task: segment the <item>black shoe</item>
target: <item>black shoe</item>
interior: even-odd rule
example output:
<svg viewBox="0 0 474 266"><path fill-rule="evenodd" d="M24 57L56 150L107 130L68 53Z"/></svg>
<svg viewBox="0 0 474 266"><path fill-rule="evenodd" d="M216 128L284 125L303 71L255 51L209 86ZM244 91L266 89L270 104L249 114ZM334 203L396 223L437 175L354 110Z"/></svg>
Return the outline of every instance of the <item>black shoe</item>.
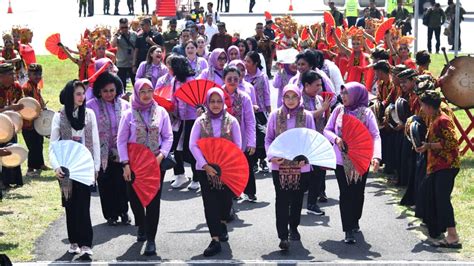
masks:
<svg viewBox="0 0 474 266"><path fill-rule="evenodd" d="M353 230L352 228L353 233L359 233L360 231L360 227L358 222L357 222L354 228Z"/></svg>
<svg viewBox="0 0 474 266"><path fill-rule="evenodd" d="M256 165L253 166L253 171L254 173L258 173L259 169L258 171L258 166Z"/></svg>
<svg viewBox="0 0 474 266"><path fill-rule="evenodd" d="M296 228L294 229L290 229L289 235L289 239L292 241L300 241L301 237L300 234Z"/></svg>
<svg viewBox="0 0 474 266"><path fill-rule="evenodd" d="M221 246L220 242L216 241L217 240L212 240L208 247L204 250L203 254L206 258L207 257L213 256L221 252Z"/></svg>
<svg viewBox="0 0 474 266"><path fill-rule="evenodd" d="M349 244L355 244L356 242L353 231L351 230L352 231L345 232L345 236L344 243Z"/></svg>
<svg viewBox="0 0 474 266"><path fill-rule="evenodd" d="M328 199L326 195L325 192L322 192L319 197L318 201L324 203L325 203L329 200Z"/></svg>
<svg viewBox="0 0 474 266"><path fill-rule="evenodd" d="M219 241L222 242L226 242L228 241L229 237L226 224L225 223L221 223L221 235L219 237Z"/></svg>
<svg viewBox="0 0 474 266"><path fill-rule="evenodd" d="M252 202L256 202L257 201L257 197L253 194L251 195L247 195L247 201Z"/></svg>
<svg viewBox="0 0 474 266"><path fill-rule="evenodd" d="M115 218L110 218L108 219L107 220L107 224L110 226L115 226L119 223L117 223L117 219Z"/></svg>
<svg viewBox="0 0 474 266"><path fill-rule="evenodd" d="M156 246L154 241L147 241L146 246L144 251L144 255L147 256L151 256L156 255Z"/></svg>
<svg viewBox="0 0 474 266"><path fill-rule="evenodd" d="M126 212L125 214L123 214L119 217L121 217L121 224L124 225L130 225L131 221L131 220Z"/></svg>
<svg viewBox="0 0 474 266"><path fill-rule="evenodd" d="M309 214L313 214L318 216L322 216L325 215L325 212L321 210L319 206L316 204L312 205L308 205L307 208L307 213Z"/></svg>
<svg viewBox="0 0 474 266"><path fill-rule="evenodd" d="M140 227L138 227L137 236L137 242L143 242L147 240L146 237L144 225L143 227L138 226Z"/></svg>
<svg viewBox="0 0 474 266"><path fill-rule="evenodd" d="M285 239L286 240L281 240L279 246L280 249L284 251L285 251L289 250L290 246L290 242L289 241Z"/></svg>
<svg viewBox="0 0 474 266"><path fill-rule="evenodd" d="M269 167L268 169L267 163L266 161L262 159L260 162L260 166L261 170L263 173L268 173L269 171Z"/></svg>

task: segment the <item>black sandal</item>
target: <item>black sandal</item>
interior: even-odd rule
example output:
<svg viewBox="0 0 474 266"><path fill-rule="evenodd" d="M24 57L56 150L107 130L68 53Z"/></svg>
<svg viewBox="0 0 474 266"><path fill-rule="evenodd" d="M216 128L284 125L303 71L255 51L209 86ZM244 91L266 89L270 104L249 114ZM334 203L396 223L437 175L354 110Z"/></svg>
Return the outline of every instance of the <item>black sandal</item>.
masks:
<svg viewBox="0 0 474 266"><path fill-rule="evenodd" d="M432 246L438 248L444 248L457 249L461 249L463 244L459 243L459 240L452 243L449 243L446 239L442 239L442 240L432 243L431 247Z"/></svg>

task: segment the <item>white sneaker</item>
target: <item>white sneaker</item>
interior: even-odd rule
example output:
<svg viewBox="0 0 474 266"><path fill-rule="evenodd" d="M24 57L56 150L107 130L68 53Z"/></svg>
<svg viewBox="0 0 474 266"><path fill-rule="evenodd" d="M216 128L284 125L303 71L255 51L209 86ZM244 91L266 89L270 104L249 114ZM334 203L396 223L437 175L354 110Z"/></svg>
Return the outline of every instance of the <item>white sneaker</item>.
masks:
<svg viewBox="0 0 474 266"><path fill-rule="evenodd" d="M81 253L81 249L79 247L77 243L72 243L74 244L70 244L70 246L68 250L68 253L73 254L77 254Z"/></svg>
<svg viewBox="0 0 474 266"><path fill-rule="evenodd" d="M186 178L184 174L180 175L177 175L175 180L174 181L171 185L171 187L176 189L177 188L181 188L184 184L188 182L188 178Z"/></svg>
<svg viewBox="0 0 474 266"><path fill-rule="evenodd" d="M93 254L93 252L90 247L86 246L82 246L81 249L80 256L84 255L85 254L89 255L90 256L94 255Z"/></svg>
<svg viewBox="0 0 474 266"><path fill-rule="evenodd" d="M197 190L201 187L200 186L199 182L195 181L193 181L189 184L188 189L191 190Z"/></svg>

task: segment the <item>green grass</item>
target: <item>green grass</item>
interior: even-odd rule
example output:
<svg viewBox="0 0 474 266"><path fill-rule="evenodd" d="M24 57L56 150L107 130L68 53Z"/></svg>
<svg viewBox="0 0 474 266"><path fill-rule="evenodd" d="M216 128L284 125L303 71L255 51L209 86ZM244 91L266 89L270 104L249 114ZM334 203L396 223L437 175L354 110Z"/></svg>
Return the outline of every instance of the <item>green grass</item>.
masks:
<svg viewBox="0 0 474 266"><path fill-rule="evenodd" d="M14 261L30 261L34 259L34 242L46 229L48 225L59 217L64 212L60 202L60 194L58 185L52 171L42 173L40 178L31 179L24 177L25 185L21 188L10 190L4 195L4 199L0 204L0 249L0 253L6 253ZM460 254L465 258L474 258L474 227L472 222L474 218L474 155L470 153L462 158L462 169L457 177L453 196L453 200L459 233L463 241L464 247ZM44 74L44 88L42 92L44 98L48 103L49 108L56 111L60 109L59 98L59 93L67 81L77 77L77 66L69 61L60 61L52 56L38 56L38 62L43 64ZM445 63L442 55L433 55L431 70L437 76ZM403 194L403 190L394 187L388 186L385 192L394 195L394 201L399 199ZM411 220L415 221L412 211L403 207L399 207L400 212ZM454 112L463 125L468 123L467 118L461 110ZM44 152L46 161L49 141L45 139ZM22 136L19 136L20 143L24 144ZM386 179L379 178L379 182L384 183ZM22 172L26 172L25 165Z"/></svg>

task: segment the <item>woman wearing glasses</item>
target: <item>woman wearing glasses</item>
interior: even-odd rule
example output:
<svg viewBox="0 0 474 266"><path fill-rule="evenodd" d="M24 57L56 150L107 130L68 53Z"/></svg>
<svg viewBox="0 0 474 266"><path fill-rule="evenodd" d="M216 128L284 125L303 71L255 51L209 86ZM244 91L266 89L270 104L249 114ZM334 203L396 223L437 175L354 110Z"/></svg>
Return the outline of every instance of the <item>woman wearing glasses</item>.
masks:
<svg viewBox="0 0 474 266"><path fill-rule="evenodd" d="M209 68L205 70L204 69L199 77L199 79L205 79L210 80L221 86L224 84L223 75L224 66L225 66L228 60L228 58L226 53L224 49L220 48L217 48L212 51L210 56L209 59Z"/></svg>

